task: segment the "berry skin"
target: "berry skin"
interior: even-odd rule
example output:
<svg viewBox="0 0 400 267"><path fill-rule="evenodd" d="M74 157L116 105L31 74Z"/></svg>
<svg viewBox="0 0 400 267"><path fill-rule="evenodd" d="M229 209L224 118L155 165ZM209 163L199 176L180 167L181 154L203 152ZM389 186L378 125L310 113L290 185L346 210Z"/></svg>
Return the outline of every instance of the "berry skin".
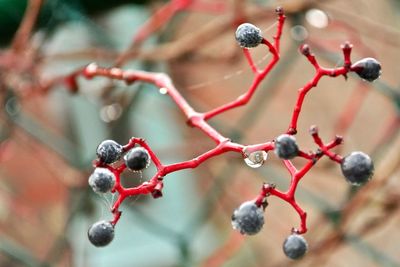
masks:
<svg viewBox="0 0 400 267"><path fill-rule="evenodd" d="M291 159L297 156L299 152L299 149L297 145L295 137L291 135L285 134L281 134L283 135L278 136L275 141L275 147L274 151L277 156L282 159Z"/></svg>
<svg viewBox="0 0 400 267"><path fill-rule="evenodd" d="M381 74L381 65L376 59L372 58L365 58L358 61L351 66L351 70L352 70L357 73L357 75L361 78L370 82L371 82L379 78Z"/></svg>
<svg viewBox="0 0 400 267"><path fill-rule="evenodd" d="M303 236L296 234L291 234L291 235L287 237L283 244L283 250L285 255L289 258L293 260L295 260L299 259L304 256L307 251L308 247L308 245L306 241Z"/></svg>
<svg viewBox="0 0 400 267"><path fill-rule="evenodd" d="M134 171L139 171L145 169L143 168L147 168L150 163L150 158L149 154L147 150L141 147L136 147L132 149L125 155L124 159L126 166L130 169Z"/></svg>
<svg viewBox="0 0 400 267"><path fill-rule="evenodd" d="M241 234L253 235L257 233L262 229L264 222L264 215L263 208L256 205L254 201L248 201L241 204L239 208L235 210L232 216L232 221L231 221L233 229L239 230Z"/></svg>
<svg viewBox="0 0 400 267"><path fill-rule="evenodd" d="M261 34L261 30L257 27L252 24L248 23L242 23L237 29L235 35L237 41L240 46L244 48L252 48L257 46L262 42L263 38Z"/></svg>
<svg viewBox="0 0 400 267"><path fill-rule="evenodd" d="M362 152L356 151L358 152L353 152L345 157L341 163L341 169L343 174L348 182L353 185L357 186L361 185L365 183L372 177L374 169L373 163L370 157L366 154Z"/></svg>
<svg viewBox="0 0 400 267"><path fill-rule="evenodd" d="M106 193L108 192L114 187L116 179L115 176L109 169L105 168L96 168L92 174L90 176L88 182L89 184L92 188L94 192L99 193Z"/></svg>
<svg viewBox="0 0 400 267"><path fill-rule="evenodd" d="M97 151L96 153L99 159L102 163L110 164L115 162L119 160L122 156L123 150L122 146L116 142L112 140L106 140L102 142L101 142L99 146L97 147Z"/></svg>
<svg viewBox="0 0 400 267"><path fill-rule="evenodd" d="M105 220L94 223L88 230L88 238L91 243L95 246L98 247L102 247L107 245L113 240L114 236L114 227L110 222L106 221Z"/></svg>

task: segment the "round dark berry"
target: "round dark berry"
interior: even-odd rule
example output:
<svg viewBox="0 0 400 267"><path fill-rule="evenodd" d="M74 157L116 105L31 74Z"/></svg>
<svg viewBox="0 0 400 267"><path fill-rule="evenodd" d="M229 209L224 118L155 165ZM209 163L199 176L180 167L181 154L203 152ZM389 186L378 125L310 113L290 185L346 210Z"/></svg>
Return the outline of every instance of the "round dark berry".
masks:
<svg viewBox="0 0 400 267"><path fill-rule="evenodd" d="M308 247L308 245L306 241L303 236L296 234L291 234L291 235L287 237L283 244L283 250L285 255L289 258L295 260L299 259L304 256L307 251Z"/></svg>
<svg viewBox="0 0 400 267"><path fill-rule="evenodd" d="M357 73L359 77L370 82L371 82L379 78L381 74L381 65L376 59L372 58L365 58L358 61L351 66L351 70L352 70Z"/></svg>
<svg viewBox="0 0 400 267"><path fill-rule="evenodd" d="M99 221L92 225L88 230L88 238L91 243L95 246L98 247L102 247L107 245L113 240L114 236L114 227L110 222L106 221Z"/></svg>
<svg viewBox="0 0 400 267"><path fill-rule="evenodd" d="M237 41L240 46L246 48L250 48L258 46L261 42L262 42L263 38L261 34L261 30L257 27L252 24L248 23L242 23L237 29L235 35Z"/></svg>
<svg viewBox="0 0 400 267"><path fill-rule="evenodd" d="M275 141L275 147L274 151L276 155L280 158L285 159L291 159L297 156L299 152L299 149L297 145L295 137L291 135L285 134L281 134L283 135L278 136Z"/></svg>
<svg viewBox="0 0 400 267"><path fill-rule="evenodd" d="M92 174L90 176L88 180L89 185L91 186L94 192L99 193L106 193L108 192L114 187L116 179L115 176L109 169L105 168L96 168Z"/></svg>
<svg viewBox="0 0 400 267"><path fill-rule="evenodd" d="M109 164L113 163L117 161L121 158L123 151L123 149L121 145L116 142L112 140L106 140L102 142L101 142L99 146L97 148L97 153L96 153L100 161L104 163Z"/></svg>
<svg viewBox="0 0 400 267"><path fill-rule="evenodd" d="M132 149L125 155L124 159L126 166L130 169L134 171L139 171L145 169L143 168L147 168L150 163L150 157L148 151L142 147L136 147Z"/></svg>
<svg viewBox="0 0 400 267"><path fill-rule="evenodd" d="M362 152L356 151L358 152L353 152L345 157L344 158L341 163L341 169L344 176L347 181L353 185L359 186L367 182L372 177L374 169L373 163L370 157L366 154Z"/></svg>
<svg viewBox="0 0 400 267"><path fill-rule="evenodd" d="M232 227L236 230L240 231L241 234L253 235L257 233L262 229L264 222L264 213L263 208L256 205L254 201L248 201L241 204L239 208L235 210L232 216Z"/></svg>

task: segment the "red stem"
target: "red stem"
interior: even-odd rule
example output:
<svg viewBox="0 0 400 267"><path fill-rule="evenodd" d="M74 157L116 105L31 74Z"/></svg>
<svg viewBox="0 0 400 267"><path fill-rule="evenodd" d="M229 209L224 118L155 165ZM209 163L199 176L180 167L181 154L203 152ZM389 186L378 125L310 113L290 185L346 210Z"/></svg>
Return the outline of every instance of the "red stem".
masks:
<svg viewBox="0 0 400 267"><path fill-rule="evenodd" d="M253 72L254 73L256 74L260 72L260 71L254 62L254 61L252 57L249 49L245 48L243 48L243 52L247 60L249 65L251 68Z"/></svg>
<svg viewBox="0 0 400 267"><path fill-rule="evenodd" d="M273 56L270 61L264 69L265 70L260 71L256 68L249 52L245 50L245 55L252 69L255 74L252 84L246 93L240 96L235 100L229 103L223 105L205 113L203 119L208 120L217 115L239 106L246 105L255 92L259 85L264 79L266 76L272 69L278 61L280 57L279 55L280 39L285 19L285 15L282 13L278 13L278 22L277 31L274 37L274 42L273 44L264 38L262 43L268 47L270 52Z"/></svg>
<svg viewBox="0 0 400 267"><path fill-rule="evenodd" d="M43 0L32 0L28 1L24 16L20 25L15 35L11 45L12 49L16 52L22 51L27 45L33 29L37 20Z"/></svg>
<svg viewBox="0 0 400 267"><path fill-rule="evenodd" d="M209 159L227 152L233 152L240 153L243 158L256 151L262 151L269 152L275 148L274 141L250 145L244 145L235 143L220 133L206 121L219 114L247 103L252 97L259 85L279 60L280 39L285 18L282 10L277 8L278 24L273 44L263 38L262 44L267 46L273 57L264 69L260 70L256 67L249 51L245 48L244 53L254 73L254 79L247 92L231 102L204 113L196 112L174 86L169 76L163 73L154 73L130 70L122 70L118 68L102 68L93 63L84 68L81 72L88 79L97 76L101 76L124 81L128 84L137 81L149 83L163 89L171 98L186 117L188 125L198 128L216 143L215 147L192 159L168 165L164 165L143 138L131 138L128 144L122 147L125 152L138 145L144 147L148 152L157 169L156 174L149 180L136 187L130 188L123 187L120 180L120 175L126 168L125 163L115 168L97 161L95 167L108 167L116 177L116 183L112 191L119 194L112 208L114 218L112 222L115 226L121 215L119 208L126 197L142 194L151 194L154 198L162 196L163 178L170 173L189 168L195 168ZM282 160L291 177L290 186L286 192L281 192L272 185L264 184L260 193L254 201L259 206L266 204L266 197L273 195L289 203L296 211L300 218L300 227L292 231L301 234L307 232L306 221L306 212L296 203L295 194L299 182L321 157L325 155L337 163L341 163L342 157L330 151L342 142L342 138L338 136L329 143L325 144L318 135L318 130L315 126L309 131L319 148L315 153L306 153L300 150L298 156L308 161L299 171L290 160ZM342 48L344 59L344 66L336 69L323 68L319 65L314 55L310 53L309 47L305 45L301 47L301 51L316 70L316 74L304 87L300 89L289 127L288 134L295 134L297 130L297 122L306 94L317 85L319 80L324 76L336 77L340 75L345 76L350 71L351 62L350 58L351 50L351 45L347 43ZM170 2L184 6L193 0L177 0ZM74 78L79 74L74 73Z"/></svg>
<svg viewBox="0 0 400 267"><path fill-rule="evenodd" d="M223 13L226 9L226 4L224 1L204 2L200 0L171 0L164 5L155 12L140 28L134 37L132 46L142 43L145 40L152 34L158 30L165 25L175 15L179 12L186 10L195 11L207 12L219 14Z"/></svg>
<svg viewBox="0 0 400 267"><path fill-rule="evenodd" d="M308 45L303 45L301 48L301 52L305 55L308 60L315 68L316 72L313 78L303 87L299 89L298 93L298 97L292 114L292 118L288 128L287 133L292 135L297 133L297 124L300 113L303 105L304 99L306 95L312 88L317 86L320 79L324 76L336 77L342 75L347 78L346 74L350 71L351 61L350 56L352 47L348 42L341 47L343 52L344 62L344 66L337 68L325 68L320 66L315 57L310 51Z"/></svg>
<svg viewBox="0 0 400 267"><path fill-rule="evenodd" d="M176 13L182 9L183 5L178 5L174 0L167 3L159 9L141 26L136 34L133 39L133 44L138 44L142 42L146 39L153 33L159 29L169 21ZM185 2L191 2L190 0ZM182 0L178 2L183 2Z"/></svg>

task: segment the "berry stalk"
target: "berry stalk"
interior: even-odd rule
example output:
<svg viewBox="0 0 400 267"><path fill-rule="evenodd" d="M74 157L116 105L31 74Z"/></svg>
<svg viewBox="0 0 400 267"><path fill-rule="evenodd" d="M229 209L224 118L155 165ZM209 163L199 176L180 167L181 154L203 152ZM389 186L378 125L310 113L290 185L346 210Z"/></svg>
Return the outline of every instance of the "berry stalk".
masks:
<svg viewBox="0 0 400 267"><path fill-rule="evenodd" d="M132 137L126 145L121 145L109 139L101 143L97 150L98 159L94 164L96 168L89 181L95 192L104 193L108 191L117 192L118 196L112 207L113 219L110 223L114 228L121 216L120 206L127 197L144 194L150 194L155 198L161 197L164 183L164 177L173 172L196 167L210 159L228 152L234 152L241 155L249 167L256 168L260 167L268 157L268 152L273 151L282 161L290 176L290 185L286 192L281 191L271 184L264 183L256 199L244 202L234 213L232 217L232 227L243 234L252 235L258 233L262 229L264 222L264 211L268 204L267 197L275 196L290 204L300 217L300 227L292 229L292 235L288 237L283 246L284 252L289 258L296 259L304 255L307 247L305 240L299 235L307 232L307 214L298 203L295 196L299 183L318 161L324 156L339 164L346 180L353 185L360 185L366 182L371 178L373 171L373 164L369 156L362 152L355 152L343 157L331 151L342 143L342 137L338 136L328 143L324 143L319 135L317 126L310 127L311 136L318 149L314 152L305 153L298 145L294 136L297 132L297 122L301 112L303 103L307 94L312 88L317 86L320 79L325 76L335 77L343 76L347 79L347 72L356 72L363 80L372 81L379 77L381 68L379 62L371 58L362 59L354 64L351 63L351 55L352 45L346 42L342 47L344 62L343 67L333 68L321 67L308 45L301 46L300 51L314 67L316 72L313 78L303 87L299 91L287 132L283 133L273 140L257 144L246 145L233 142L222 134L209 124L208 120L215 116L234 108L244 105L250 101L260 84L270 72L279 60L280 42L285 16L281 8L277 8L277 29L272 43L262 36L260 29L249 23L240 24L236 32L236 40L243 49L244 55L254 74L253 81L246 93L234 100L207 112L197 112L178 91L169 76L165 74L131 70L123 70L119 68L103 68L94 63L90 64L74 76L81 74L89 79L100 76L124 81L128 84L135 82L143 82L152 84L170 96L172 100L182 112L189 126L197 128L215 142L215 147L192 159L167 165L163 164L152 149L143 138ZM125 170L139 172L147 167L152 161L157 170L152 178L136 187L128 188L122 186L120 176ZM265 45L273 57L262 71L256 66L249 49L260 45ZM301 168L297 169L291 160L298 157L303 158L306 162Z"/></svg>

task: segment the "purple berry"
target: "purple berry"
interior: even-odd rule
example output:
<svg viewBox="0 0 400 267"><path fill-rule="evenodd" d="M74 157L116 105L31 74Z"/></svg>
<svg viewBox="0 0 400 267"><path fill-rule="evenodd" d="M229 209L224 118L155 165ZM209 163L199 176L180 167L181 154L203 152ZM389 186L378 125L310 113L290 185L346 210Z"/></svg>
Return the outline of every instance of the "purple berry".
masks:
<svg viewBox="0 0 400 267"><path fill-rule="evenodd" d="M263 208L256 205L254 201L248 201L241 204L239 208L235 210L232 216L232 227L236 230L240 231L241 234L253 235L257 233L262 229L264 222L264 213Z"/></svg>
<svg viewBox="0 0 400 267"><path fill-rule="evenodd" d="M362 152L356 151L358 152L353 152L345 157L344 158L341 164L341 169L344 176L347 181L353 185L359 186L367 182L372 177L374 169L373 163L370 157L366 154Z"/></svg>
<svg viewBox="0 0 400 267"><path fill-rule="evenodd" d="M257 46L262 42L263 38L261 34L261 30L257 27L252 24L248 23L242 23L237 29L235 35L237 41L240 46L246 48L252 48Z"/></svg>
<svg viewBox="0 0 400 267"><path fill-rule="evenodd" d="M112 140L106 140L102 142L101 142L99 146L97 148L97 155L99 159L102 163L110 164L115 162L119 160L122 156L123 150L122 146L116 142Z"/></svg>
<svg viewBox="0 0 400 267"><path fill-rule="evenodd" d="M88 182L89 184L92 188L94 192L99 193L106 193L108 192L114 187L116 179L115 176L109 169L105 168L96 168L92 174L90 176Z"/></svg>
<svg viewBox="0 0 400 267"><path fill-rule="evenodd" d="M296 234L291 234L291 235L287 237L283 244L283 250L285 255L289 258L295 260L299 259L304 256L307 251L308 247L308 245L306 241L303 236Z"/></svg>
<svg viewBox="0 0 400 267"><path fill-rule="evenodd" d="M278 136L275 141L275 147L274 151L276 155L280 158L285 159L291 159L297 156L299 152L299 148L298 148L295 137L291 135L285 134L281 134L283 135Z"/></svg>
<svg viewBox="0 0 400 267"><path fill-rule="evenodd" d="M102 247L107 245L113 240L114 236L114 227L110 222L102 220L104 221L95 222L88 230L88 238L91 243L95 246L98 247Z"/></svg>
<svg viewBox="0 0 400 267"><path fill-rule="evenodd" d="M126 166L130 169L134 171L138 171L143 170L143 169L148 167L150 163L150 157L148 151L142 147L136 147L132 149L125 155L124 159Z"/></svg>
<svg viewBox="0 0 400 267"><path fill-rule="evenodd" d="M352 70L357 73L359 77L370 82L371 82L379 78L381 74L381 65L376 59L372 58L365 58L358 61L351 66L351 70Z"/></svg>

